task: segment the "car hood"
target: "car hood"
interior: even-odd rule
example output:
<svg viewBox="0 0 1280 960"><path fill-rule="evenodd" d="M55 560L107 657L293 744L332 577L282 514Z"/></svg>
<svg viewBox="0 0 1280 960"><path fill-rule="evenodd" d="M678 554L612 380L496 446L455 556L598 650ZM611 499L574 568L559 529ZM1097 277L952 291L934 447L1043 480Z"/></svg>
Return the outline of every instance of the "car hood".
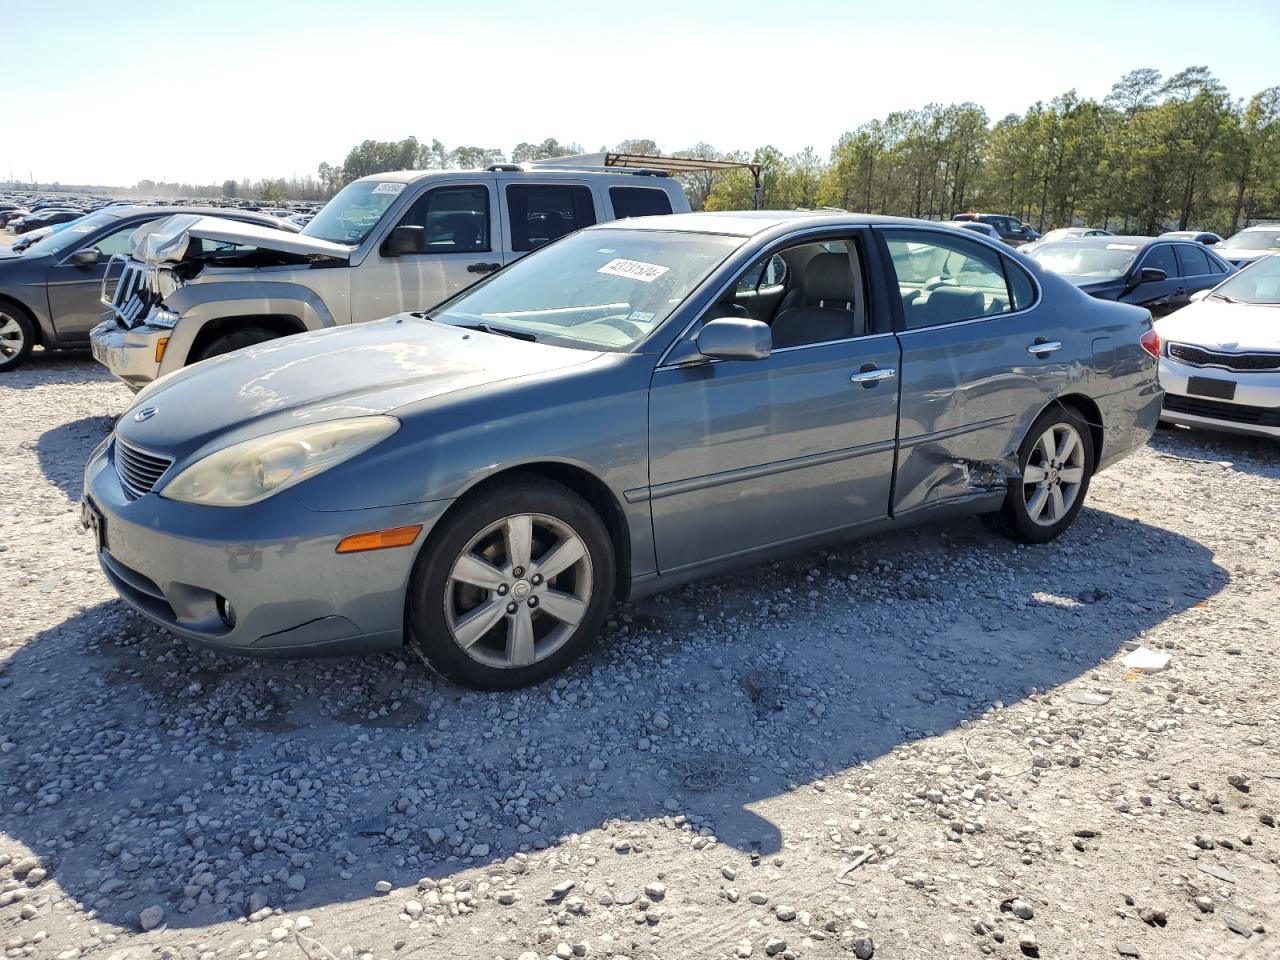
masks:
<svg viewBox="0 0 1280 960"><path fill-rule="evenodd" d="M1084 276L1060 274L1062 278L1085 292L1095 296L1104 295L1112 296L1123 288L1123 281L1117 278L1102 278L1094 276Z"/></svg>
<svg viewBox="0 0 1280 960"><path fill-rule="evenodd" d="M584 364L600 356L597 352L536 343L440 324L406 314L384 320L286 337L207 360L163 377L142 391L118 422L118 432L127 440L152 451L181 458L206 445L214 448L302 424L354 416L382 414L448 394Z"/></svg>
<svg viewBox="0 0 1280 960"><path fill-rule="evenodd" d="M1215 248L1215 252L1231 262L1250 261L1262 258L1276 252L1273 248L1260 249L1232 248L1223 249L1219 246Z"/></svg>
<svg viewBox="0 0 1280 960"><path fill-rule="evenodd" d="M1174 312L1156 321L1155 328L1163 341L1174 341L1227 352L1274 352L1280 350L1280 307L1227 302L1206 298Z"/></svg>
<svg viewBox="0 0 1280 960"><path fill-rule="evenodd" d="M253 246L261 249L305 256L318 256L344 260L348 259L355 248L274 227L197 214L176 214L139 228L131 237L131 254L134 259L151 264L180 261L186 253L191 239L204 239L212 241Z"/></svg>

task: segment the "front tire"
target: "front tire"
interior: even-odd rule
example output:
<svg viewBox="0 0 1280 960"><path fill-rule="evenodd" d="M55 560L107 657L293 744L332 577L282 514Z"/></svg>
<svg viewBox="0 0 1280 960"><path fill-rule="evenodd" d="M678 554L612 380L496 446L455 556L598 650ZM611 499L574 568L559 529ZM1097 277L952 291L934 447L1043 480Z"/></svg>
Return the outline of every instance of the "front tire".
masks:
<svg viewBox="0 0 1280 960"><path fill-rule="evenodd" d="M0 373L18 368L29 356L35 343L35 328L33 320L25 310L7 303L0 303Z"/></svg>
<svg viewBox="0 0 1280 960"><path fill-rule="evenodd" d="M279 334L269 329L255 325L249 325L218 336L202 347L190 358L192 363L204 360L278 338Z"/></svg>
<svg viewBox="0 0 1280 960"><path fill-rule="evenodd" d="M614 592L615 560L607 529L590 505L570 489L546 479L529 478L483 491L457 505L434 532L415 565L406 613L408 642L436 672L461 685L482 689L510 689L536 683L563 670L581 655L600 630Z"/></svg>
<svg viewBox="0 0 1280 960"><path fill-rule="evenodd" d="M1058 402L1039 417L1032 426L1019 449L1020 478L1010 482L1001 511L982 517L989 527L1002 535L1024 543L1041 544L1057 538L1071 525L1081 508L1088 490L1095 461L1093 438L1088 424L1076 410Z"/></svg>

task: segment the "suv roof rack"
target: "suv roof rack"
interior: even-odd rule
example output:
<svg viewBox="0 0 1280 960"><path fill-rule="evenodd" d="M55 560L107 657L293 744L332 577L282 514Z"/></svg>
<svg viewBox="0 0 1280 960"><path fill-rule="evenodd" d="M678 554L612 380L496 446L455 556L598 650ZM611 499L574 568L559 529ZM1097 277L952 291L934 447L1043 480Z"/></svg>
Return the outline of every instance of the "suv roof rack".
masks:
<svg viewBox="0 0 1280 960"><path fill-rule="evenodd" d="M570 164L556 165L553 160L522 163L502 163L490 165L487 172L543 172L564 173L601 172L613 174L626 174L640 176L666 177L670 175L667 171L647 168L625 168L603 165Z"/></svg>

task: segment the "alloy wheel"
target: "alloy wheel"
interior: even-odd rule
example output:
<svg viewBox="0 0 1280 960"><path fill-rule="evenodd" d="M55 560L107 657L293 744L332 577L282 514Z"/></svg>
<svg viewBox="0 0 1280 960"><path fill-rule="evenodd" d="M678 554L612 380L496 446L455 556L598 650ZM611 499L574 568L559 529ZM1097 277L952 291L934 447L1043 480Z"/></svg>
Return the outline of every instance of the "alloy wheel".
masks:
<svg viewBox="0 0 1280 960"><path fill-rule="evenodd" d="M1085 446L1076 428L1066 423L1056 423L1045 430L1033 447L1023 471L1023 494L1028 517L1037 525L1050 527L1062 520L1071 509L1079 495L1085 478Z"/></svg>
<svg viewBox="0 0 1280 960"><path fill-rule="evenodd" d="M21 353L25 344L25 335L22 327L14 316L0 310L0 359L6 359L16 356Z"/></svg>
<svg viewBox="0 0 1280 960"><path fill-rule="evenodd" d="M488 666L508 669L527 667L550 656L570 639L586 614L591 597L593 578L590 556L583 540L566 522L543 514L529 513L509 516L488 525L471 539L451 566L445 593L445 622L455 643L471 658Z"/></svg>

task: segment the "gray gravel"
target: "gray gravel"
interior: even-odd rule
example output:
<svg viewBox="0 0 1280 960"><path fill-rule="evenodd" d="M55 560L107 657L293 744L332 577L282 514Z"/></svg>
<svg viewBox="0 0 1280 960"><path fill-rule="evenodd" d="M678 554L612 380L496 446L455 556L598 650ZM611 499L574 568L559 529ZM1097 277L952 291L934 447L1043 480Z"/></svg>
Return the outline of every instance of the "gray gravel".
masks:
<svg viewBox="0 0 1280 960"><path fill-rule="evenodd" d="M931 958L989 956L1196 958L1280 956L1280 710L1280 446L1260 441L1163 430L1148 449L1101 476L1073 533L1049 548L1017 548L968 521L920 529L758 567L615 610L605 642L569 674L530 691L483 696L438 682L407 657L255 663L193 649L125 609L102 579L77 515L82 463L130 398L84 357L42 357L0 380L5 415L0 426L0 564L5 600L0 639L0 938L7 957L306 958L785 957ZM1119 660L1139 645L1173 658L1162 673L1126 672Z"/></svg>

